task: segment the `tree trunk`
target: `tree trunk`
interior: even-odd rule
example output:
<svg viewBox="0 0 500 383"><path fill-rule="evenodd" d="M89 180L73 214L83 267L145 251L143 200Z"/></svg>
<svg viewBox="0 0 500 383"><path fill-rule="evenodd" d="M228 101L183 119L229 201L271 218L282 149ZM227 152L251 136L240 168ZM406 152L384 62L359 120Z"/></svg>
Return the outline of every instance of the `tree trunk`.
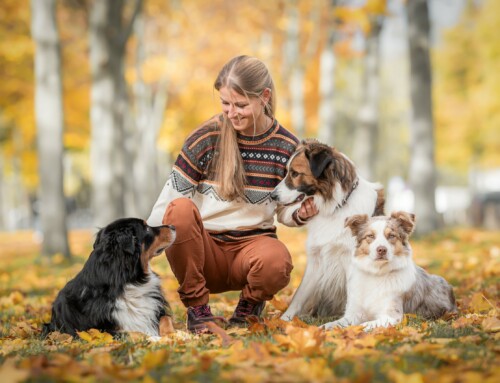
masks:
<svg viewBox="0 0 500 383"><path fill-rule="evenodd" d="M288 24L286 35L285 50L284 54L285 70L287 74L284 78L288 78L291 115L291 127L299 138L302 138L305 132L305 119L304 96L304 71L300 55L300 16L296 0L290 3L287 10Z"/></svg>
<svg viewBox="0 0 500 383"><path fill-rule="evenodd" d="M318 113L319 117L318 137L321 142L330 145L334 145L335 113L335 75L336 59L334 51L336 36L334 20L331 20L328 29L328 38L320 57L320 71L319 86L320 96ZM338 0L330 0L330 8L327 10L332 14Z"/></svg>
<svg viewBox="0 0 500 383"><path fill-rule="evenodd" d="M35 96L35 109L40 181L40 219L43 236L42 254L47 256L59 253L70 258L70 253L67 233L65 200L63 189L63 126L64 122L63 109L61 62L60 45L56 20L56 0L32 0L32 34L36 44L35 63L35 79L36 83Z"/></svg>
<svg viewBox="0 0 500 383"><path fill-rule="evenodd" d="M126 44L131 33L133 23L142 6L142 0L136 0L135 8L128 23L123 22L124 0L100 0L94 2L90 15L90 52L92 79L91 102L91 118L92 130L91 155L93 182L93 200L94 222L97 227L101 227L116 219L125 215L125 199L127 183L125 177L130 176L125 165L125 159L127 155L125 137L125 123L124 118L128 108L127 88L124 76L124 64Z"/></svg>
<svg viewBox="0 0 500 383"><path fill-rule="evenodd" d="M144 49L145 44L144 37L144 27L142 18L140 16L136 22L135 30L138 41L136 55L137 59L136 66L138 77L135 87L136 103L136 122L137 132L135 143L138 148L134 163L134 182L135 186L134 193L136 213L137 216L147 218L151 212L152 204L156 199L161 190L157 159L158 155L156 148L156 144L159 132L163 121L164 113L167 103L167 82L164 78L155 85L156 91L152 90L153 86L146 84L143 80L141 67L146 59Z"/></svg>
<svg viewBox="0 0 500 383"><path fill-rule="evenodd" d="M361 175L368 180L376 180L376 171L375 167L379 128L378 119L379 121L379 68L380 56L379 47L381 24L379 21L373 21L371 33L366 37L366 51L364 59L363 99L358 118L359 123L355 131L354 145L353 150L353 159Z"/></svg>
<svg viewBox="0 0 500 383"><path fill-rule="evenodd" d="M415 211L418 216L418 223L416 227L417 234L425 234L438 229L438 218L435 206L436 173L434 157L434 133L432 103L432 82L429 52L430 28L428 5L427 0L412 0L407 3L409 38L409 47L411 82L411 100L412 104L411 137L410 184L415 196Z"/></svg>

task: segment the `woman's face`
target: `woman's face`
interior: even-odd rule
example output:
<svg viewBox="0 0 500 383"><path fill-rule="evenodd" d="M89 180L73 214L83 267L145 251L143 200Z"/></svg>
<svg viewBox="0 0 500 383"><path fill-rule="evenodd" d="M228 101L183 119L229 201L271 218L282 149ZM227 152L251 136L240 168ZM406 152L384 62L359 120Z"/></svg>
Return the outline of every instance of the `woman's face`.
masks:
<svg viewBox="0 0 500 383"><path fill-rule="evenodd" d="M235 130L245 135L251 136L263 132L267 127L267 120L264 115L263 102L267 102L266 98L250 97L248 98L227 87L223 87L219 90L223 113L227 115Z"/></svg>

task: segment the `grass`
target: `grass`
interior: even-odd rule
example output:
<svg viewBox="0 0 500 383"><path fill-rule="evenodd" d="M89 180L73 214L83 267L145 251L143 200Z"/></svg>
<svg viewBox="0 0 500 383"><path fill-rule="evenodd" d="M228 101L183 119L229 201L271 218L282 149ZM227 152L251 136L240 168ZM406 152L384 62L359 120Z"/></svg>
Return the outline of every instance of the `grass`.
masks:
<svg viewBox="0 0 500 383"><path fill-rule="evenodd" d="M71 232L70 241L74 257L70 262L59 256L43 260L39 255L39 247L32 232L0 233L0 381L4 383L21 381L34 382L68 381L73 382L115 381L172 382L328 382L332 381L349 382L495 382L500 380L499 337L500 233L468 229L453 229L412 241L416 262L431 272L442 275L454 285L459 307L459 315L447 321L443 320L428 322L413 316L407 316L404 323L395 328L379 329L366 333L356 326L324 333L316 327L326 319L306 318L288 324L277 319L298 286L305 266L305 230L279 227L279 235L291 251L295 266L290 284L266 307L264 324L256 324L247 329L226 330L217 335L195 336L185 332L185 311L176 294L177 284L164 257L153 260L153 269L162 276L162 284L173 310L176 332L153 344L139 334L124 335L116 340L104 334L91 332L82 338L56 334L44 340L40 336L41 324L49 320L51 303L63 285L80 270L92 247L92 234L86 231ZM238 298L238 291L211 296L211 305L216 313L230 317Z"/></svg>

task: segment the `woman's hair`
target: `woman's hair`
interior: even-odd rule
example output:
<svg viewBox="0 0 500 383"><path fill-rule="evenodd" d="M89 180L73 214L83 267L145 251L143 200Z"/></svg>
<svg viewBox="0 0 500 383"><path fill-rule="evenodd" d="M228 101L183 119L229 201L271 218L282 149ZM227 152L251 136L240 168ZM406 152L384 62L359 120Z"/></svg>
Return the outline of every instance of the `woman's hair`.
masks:
<svg viewBox="0 0 500 383"><path fill-rule="evenodd" d="M267 68L263 62L256 58L243 55L234 58L224 65L217 77L214 84L214 88L219 91L223 87L230 89L248 98L255 97L260 97L265 89L270 89L270 97L264 108L264 113L274 119L276 101L274 84ZM218 190L223 199L232 200L238 197L244 198L244 189L246 178L242 158L238 148L237 133L224 113L221 130L216 152L211 167L215 175L214 179L219 185Z"/></svg>

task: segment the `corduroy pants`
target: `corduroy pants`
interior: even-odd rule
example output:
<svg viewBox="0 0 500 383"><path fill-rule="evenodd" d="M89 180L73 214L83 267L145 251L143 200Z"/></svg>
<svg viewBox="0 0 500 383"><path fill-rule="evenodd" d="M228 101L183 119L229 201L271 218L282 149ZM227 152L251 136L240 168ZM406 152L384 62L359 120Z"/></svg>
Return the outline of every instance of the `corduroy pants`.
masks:
<svg viewBox="0 0 500 383"><path fill-rule="evenodd" d="M284 244L277 239L264 235L232 242L216 240L205 230L199 211L193 202L186 198L179 198L169 203L163 218L163 223L176 226L176 239L173 245L166 250L167 259L174 274L180 285L178 290L181 300L186 307L208 304L210 293L218 293L233 290L241 290L243 298L253 302L258 302L272 299L273 295L288 284L290 279L290 273L293 267L290 255Z"/></svg>

